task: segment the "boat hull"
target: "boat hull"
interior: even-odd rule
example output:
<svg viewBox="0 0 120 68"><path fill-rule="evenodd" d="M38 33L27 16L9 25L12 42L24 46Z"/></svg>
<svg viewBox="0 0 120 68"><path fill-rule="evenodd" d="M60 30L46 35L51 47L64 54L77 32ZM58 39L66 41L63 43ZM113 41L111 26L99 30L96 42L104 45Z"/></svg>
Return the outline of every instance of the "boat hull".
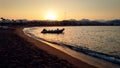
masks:
<svg viewBox="0 0 120 68"><path fill-rule="evenodd" d="M61 30L56 30L52 31L54 30L46 31L41 31L41 33L63 33L64 30L63 29Z"/></svg>

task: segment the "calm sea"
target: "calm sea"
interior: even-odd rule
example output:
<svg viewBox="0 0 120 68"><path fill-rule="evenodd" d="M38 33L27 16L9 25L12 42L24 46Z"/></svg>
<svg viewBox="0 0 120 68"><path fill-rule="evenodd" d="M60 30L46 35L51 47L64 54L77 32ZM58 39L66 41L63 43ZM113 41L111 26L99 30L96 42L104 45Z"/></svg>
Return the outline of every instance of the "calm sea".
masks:
<svg viewBox="0 0 120 68"><path fill-rule="evenodd" d="M120 26L69 26L67 27L35 27L27 28L26 27L25 32L35 37L44 39L45 40L59 44L67 46L71 48L71 46L73 50L80 51L78 50L79 48L81 52L83 51L83 53L85 48L85 52L88 52L90 49L91 53L92 51L94 52L103 53L103 56L105 53L105 56L108 55L114 56L120 58ZM65 30L63 34L42 34L41 32L43 29L44 28L48 30L53 30L58 28L60 29L65 28ZM82 47L83 50L81 50ZM86 51L87 49L88 51Z"/></svg>

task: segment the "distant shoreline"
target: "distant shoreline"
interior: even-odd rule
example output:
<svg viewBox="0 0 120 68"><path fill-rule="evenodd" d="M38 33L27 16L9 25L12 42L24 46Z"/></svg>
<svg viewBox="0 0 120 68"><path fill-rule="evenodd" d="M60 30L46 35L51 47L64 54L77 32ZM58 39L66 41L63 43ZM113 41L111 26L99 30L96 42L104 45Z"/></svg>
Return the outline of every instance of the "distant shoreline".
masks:
<svg viewBox="0 0 120 68"><path fill-rule="evenodd" d="M60 21L54 20L32 20L30 21L26 19L13 20L9 19L1 18L0 23L0 25L16 25L31 26L120 26L120 19L106 20L91 20L87 19L75 20L64 20Z"/></svg>

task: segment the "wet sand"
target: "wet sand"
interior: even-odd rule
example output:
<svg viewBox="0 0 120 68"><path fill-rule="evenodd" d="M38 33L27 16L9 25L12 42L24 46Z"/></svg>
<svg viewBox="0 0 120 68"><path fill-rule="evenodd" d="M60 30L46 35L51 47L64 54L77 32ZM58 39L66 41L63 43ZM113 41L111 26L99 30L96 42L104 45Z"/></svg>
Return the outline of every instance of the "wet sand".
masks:
<svg viewBox="0 0 120 68"><path fill-rule="evenodd" d="M95 68L95 67L84 62L72 57L69 55L60 51L59 50L52 47L44 43L29 37L23 33L22 29L24 28L15 27L17 28L12 29L8 29L6 30L0 29L0 68L19 68L17 67L26 68Z"/></svg>

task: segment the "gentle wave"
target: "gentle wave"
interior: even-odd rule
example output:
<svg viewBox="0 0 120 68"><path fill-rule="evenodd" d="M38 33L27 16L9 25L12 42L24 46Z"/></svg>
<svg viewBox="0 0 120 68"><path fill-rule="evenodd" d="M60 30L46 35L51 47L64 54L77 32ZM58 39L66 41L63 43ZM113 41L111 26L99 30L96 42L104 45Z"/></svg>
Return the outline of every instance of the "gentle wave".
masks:
<svg viewBox="0 0 120 68"><path fill-rule="evenodd" d="M55 44L62 46L64 46L75 51L80 52L81 52L90 56L91 56L105 60L116 64L120 64L120 58L118 57L117 57L110 55L98 52L93 51L88 49L88 48L79 47L66 44L57 42L49 41L45 39L37 37L33 34L29 33L29 31L24 30L24 33L32 37L33 38L45 41L50 43Z"/></svg>

